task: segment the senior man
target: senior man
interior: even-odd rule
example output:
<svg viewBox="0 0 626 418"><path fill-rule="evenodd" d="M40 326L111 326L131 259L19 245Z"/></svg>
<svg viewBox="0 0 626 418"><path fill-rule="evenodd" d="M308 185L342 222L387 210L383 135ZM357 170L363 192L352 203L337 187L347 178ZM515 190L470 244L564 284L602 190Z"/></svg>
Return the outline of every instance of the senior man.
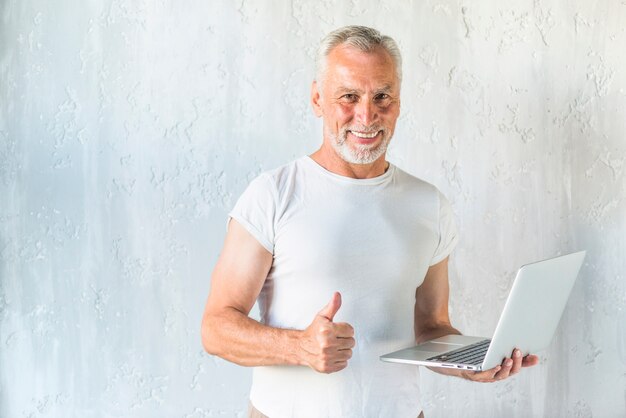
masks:
<svg viewBox="0 0 626 418"><path fill-rule="evenodd" d="M202 340L206 351L242 366L255 366L250 397L250 417L415 417L421 414L417 367L379 362L379 355L419 342L449 334L460 334L450 323L448 312L448 257L458 240L451 208L444 196L432 185L410 175L386 161L386 151L393 134L400 109L401 55L394 40L369 27L348 26L328 34L319 47L316 78L311 87L311 101L314 113L323 119L323 143L317 151L257 177L248 187L232 210L224 247L215 268L202 323ZM522 357L517 349L495 369L479 372L433 369L441 373L476 381L489 382L504 379L537 362L537 356ZM257 299L260 307L260 323L247 316Z"/></svg>

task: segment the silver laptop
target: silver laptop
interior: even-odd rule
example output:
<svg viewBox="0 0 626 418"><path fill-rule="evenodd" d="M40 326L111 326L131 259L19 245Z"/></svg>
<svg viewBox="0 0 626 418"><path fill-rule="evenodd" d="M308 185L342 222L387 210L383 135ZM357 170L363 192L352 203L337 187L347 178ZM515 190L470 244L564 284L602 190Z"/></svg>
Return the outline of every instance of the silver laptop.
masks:
<svg viewBox="0 0 626 418"><path fill-rule="evenodd" d="M415 346L380 356L381 361L451 368L475 370L488 370L502 363L503 359L511 356L514 348L521 349L523 356L547 348L554 334L585 256L586 251L581 251L522 266L519 270L492 338L450 335L428 341Z"/></svg>

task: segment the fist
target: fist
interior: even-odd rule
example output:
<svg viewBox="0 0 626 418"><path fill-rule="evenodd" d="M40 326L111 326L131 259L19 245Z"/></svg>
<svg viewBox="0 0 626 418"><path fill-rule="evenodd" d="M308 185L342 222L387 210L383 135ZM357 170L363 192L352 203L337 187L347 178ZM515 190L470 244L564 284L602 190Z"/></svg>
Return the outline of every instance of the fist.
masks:
<svg viewBox="0 0 626 418"><path fill-rule="evenodd" d="M303 332L300 345L304 353L304 364L321 373L331 373L339 371L347 367L347 362L352 356L352 349L355 345L354 330L352 326L347 323L337 323L333 322L333 318L341 306L341 295L335 291L331 300L315 317L312 322Z"/></svg>

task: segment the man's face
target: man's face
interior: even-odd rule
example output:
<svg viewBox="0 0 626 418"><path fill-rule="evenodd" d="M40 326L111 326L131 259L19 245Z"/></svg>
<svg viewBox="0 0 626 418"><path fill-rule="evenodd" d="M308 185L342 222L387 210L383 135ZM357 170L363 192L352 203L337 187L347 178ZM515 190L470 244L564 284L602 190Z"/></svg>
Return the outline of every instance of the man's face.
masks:
<svg viewBox="0 0 626 418"><path fill-rule="evenodd" d="M316 82L312 86L312 102L316 115L324 118L324 142L328 141L339 156L350 164L370 164L382 157L393 134L400 109L400 85L392 58L383 48L378 48L371 52L364 52L349 46L341 45L334 48L327 57L327 67L321 88Z"/></svg>

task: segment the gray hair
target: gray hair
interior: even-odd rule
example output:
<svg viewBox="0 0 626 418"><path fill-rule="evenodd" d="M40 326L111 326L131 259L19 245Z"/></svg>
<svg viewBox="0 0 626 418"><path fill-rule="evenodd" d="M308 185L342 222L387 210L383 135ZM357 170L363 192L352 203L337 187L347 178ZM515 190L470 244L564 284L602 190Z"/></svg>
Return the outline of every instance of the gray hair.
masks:
<svg viewBox="0 0 626 418"><path fill-rule="evenodd" d="M402 59L400 51L394 39L388 36L381 34L378 30L363 26L345 26L331 32L323 39L317 52L316 65L316 82L321 85L323 81L327 67L327 57L334 48L340 45L347 45L358 49L365 52L371 52L377 47L382 47L385 51L389 53L394 63L399 83L402 79Z"/></svg>

